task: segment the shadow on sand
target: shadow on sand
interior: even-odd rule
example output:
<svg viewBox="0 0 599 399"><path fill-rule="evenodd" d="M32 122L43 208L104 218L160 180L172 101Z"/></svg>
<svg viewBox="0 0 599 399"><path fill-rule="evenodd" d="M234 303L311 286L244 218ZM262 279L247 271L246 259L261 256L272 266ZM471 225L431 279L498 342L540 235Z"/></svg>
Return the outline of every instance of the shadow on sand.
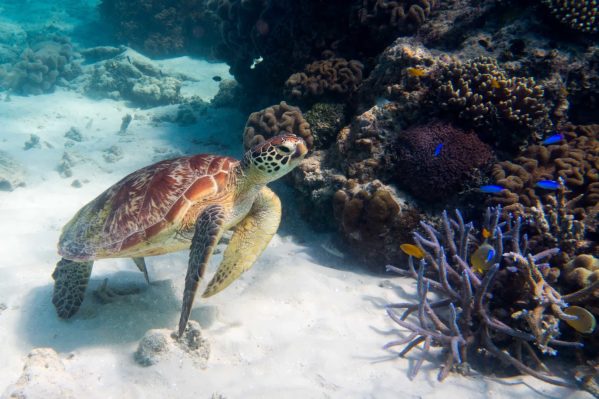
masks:
<svg viewBox="0 0 599 399"><path fill-rule="evenodd" d="M57 317L51 299L53 286L49 285L35 288L27 296L21 309L21 318L17 328L24 345L35 347L51 347L60 352L66 352L85 347L131 343L139 340L147 330L155 328L165 328L174 329L178 320L181 304L179 296L174 290L171 280L154 281L149 285L140 283L138 274L130 272L118 272L110 276L108 287L119 293L127 292L127 295L118 295L110 302L99 300L94 293L102 284L104 280L92 278L83 303L78 313L69 320L62 320Z"/></svg>

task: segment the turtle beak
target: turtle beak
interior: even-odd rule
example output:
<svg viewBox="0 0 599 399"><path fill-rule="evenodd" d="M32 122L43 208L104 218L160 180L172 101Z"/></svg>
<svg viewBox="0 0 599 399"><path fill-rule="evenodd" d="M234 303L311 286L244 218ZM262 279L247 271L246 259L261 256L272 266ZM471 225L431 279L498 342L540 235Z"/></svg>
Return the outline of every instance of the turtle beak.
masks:
<svg viewBox="0 0 599 399"><path fill-rule="evenodd" d="M307 147L304 142L299 142L296 146L296 148L294 154L293 153L292 158L302 158L306 155L308 151Z"/></svg>

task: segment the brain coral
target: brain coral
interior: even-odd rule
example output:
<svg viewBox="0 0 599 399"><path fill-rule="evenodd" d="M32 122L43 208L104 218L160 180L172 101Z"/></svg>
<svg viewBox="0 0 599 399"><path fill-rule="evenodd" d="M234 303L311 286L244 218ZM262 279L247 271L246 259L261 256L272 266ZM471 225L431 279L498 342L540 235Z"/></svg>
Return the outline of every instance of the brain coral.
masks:
<svg viewBox="0 0 599 399"><path fill-rule="evenodd" d="M274 105L257 112L250 114L245 127L243 138L245 150L276 135L284 133L293 133L303 138L310 149L313 145L313 139L309 125L304 118L300 109L289 105L283 101L278 105Z"/></svg>
<svg viewBox="0 0 599 399"><path fill-rule="evenodd" d="M432 201L446 198L456 193L474 178L479 176L479 169L484 168L492 161L493 155L490 148L480 140L476 134L467 132L442 122L435 122L426 125L416 126L399 133L396 144L396 177L402 186L406 187L412 193L423 200Z"/></svg>
<svg viewBox="0 0 599 399"><path fill-rule="evenodd" d="M456 61L441 66L436 90L438 98L443 108L458 112L459 118L468 122L476 127L487 127L492 128L500 124L522 129L529 132L546 122L548 117L546 108L543 101L544 90L531 78L510 77L499 67L494 59L483 57L479 57L470 61L464 62Z"/></svg>
<svg viewBox="0 0 599 399"><path fill-rule="evenodd" d="M410 31L424 23L431 13L432 8L436 5L436 0L391 1L387 0L363 0L361 6L358 10L358 18L361 24L365 25L380 33L386 33L392 31Z"/></svg>
<svg viewBox="0 0 599 399"><path fill-rule="evenodd" d="M286 82L285 85L290 96L294 98L323 96L323 94L344 95L350 94L356 91L359 87L362 81L363 64L356 60L348 60L341 58L333 58L329 59L316 61L306 66L303 72L292 74Z"/></svg>
<svg viewBox="0 0 599 399"><path fill-rule="evenodd" d="M599 2L595 0L541 0L541 2L548 6L552 14L564 24L573 29L588 33L599 33Z"/></svg>

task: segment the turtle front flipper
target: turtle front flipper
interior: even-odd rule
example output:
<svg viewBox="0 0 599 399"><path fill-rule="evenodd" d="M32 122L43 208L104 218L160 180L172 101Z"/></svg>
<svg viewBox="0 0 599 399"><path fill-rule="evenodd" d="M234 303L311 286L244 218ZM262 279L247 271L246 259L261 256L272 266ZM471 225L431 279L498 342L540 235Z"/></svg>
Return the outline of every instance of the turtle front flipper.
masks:
<svg viewBox="0 0 599 399"><path fill-rule="evenodd" d="M188 268L185 281L185 285L182 309L180 317L178 333L180 338L185 329L191 310L199 282L203 277L207 265L215 247L223 234L225 218L225 213L223 207L219 205L211 205L204 210L199 216L195 225L195 232L192 240Z"/></svg>
<svg viewBox="0 0 599 399"><path fill-rule="evenodd" d="M202 296L207 297L214 295L228 286L244 272L249 269L264 250L278 229L281 217L281 202L277 195L265 186L260 192L247 216L237 225L224 254L222 262L207 287Z"/></svg>
<svg viewBox="0 0 599 399"><path fill-rule="evenodd" d="M78 310L84 298L84 294L88 284L92 269L93 261L79 262L68 260L63 258L57 264L52 276L55 281L53 293L52 301L60 318L67 319L73 316Z"/></svg>

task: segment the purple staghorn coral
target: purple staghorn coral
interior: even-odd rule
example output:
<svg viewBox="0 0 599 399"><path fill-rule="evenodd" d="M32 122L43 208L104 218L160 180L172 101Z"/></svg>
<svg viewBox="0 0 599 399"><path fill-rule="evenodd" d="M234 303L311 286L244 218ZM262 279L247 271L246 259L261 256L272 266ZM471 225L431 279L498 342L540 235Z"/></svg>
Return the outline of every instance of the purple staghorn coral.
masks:
<svg viewBox="0 0 599 399"><path fill-rule="evenodd" d="M475 239L473 223L465 223L460 212L456 210L454 218L450 218L444 211L440 231L428 223L420 222L424 233L414 232L415 244L425 253L416 270L413 258L409 258L408 271L387 265L389 271L417 280L418 303L395 303L387 306L387 311L392 320L409 331L406 337L388 343L385 348L406 345L398 355L403 356L422 343L425 356L435 347L441 347L444 359L437 379L444 380L452 370L467 371L472 359L490 355L514 367L519 373L531 375L546 382L566 387L579 387L573 375L556 375L542 361L543 355L558 355L557 348L583 348L583 343L560 340L561 327L568 328L562 321L574 319L563 311L569 305L583 302L599 283L564 296L545 280L550 258L559 252L559 248L550 248L534 254L530 252L526 235L521 233L522 222L520 218L508 217L501 221L501 208L488 208L484 218L485 244L490 244L495 251L489 259L488 269L482 273L475 272L470 261L472 254L481 243ZM420 357L410 372L411 379L417 374L426 357ZM429 297L429 290L437 294L433 300Z"/></svg>
<svg viewBox="0 0 599 399"><path fill-rule="evenodd" d="M396 143L396 151L397 161L396 166L397 178L401 184L416 196L424 200L433 201L446 198L458 192L480 175L479 170L489 165L494 158L490 148L480 140L476 134L470 133L443 122L434 122L429 124L412 127L399 134Z"/></svg>

